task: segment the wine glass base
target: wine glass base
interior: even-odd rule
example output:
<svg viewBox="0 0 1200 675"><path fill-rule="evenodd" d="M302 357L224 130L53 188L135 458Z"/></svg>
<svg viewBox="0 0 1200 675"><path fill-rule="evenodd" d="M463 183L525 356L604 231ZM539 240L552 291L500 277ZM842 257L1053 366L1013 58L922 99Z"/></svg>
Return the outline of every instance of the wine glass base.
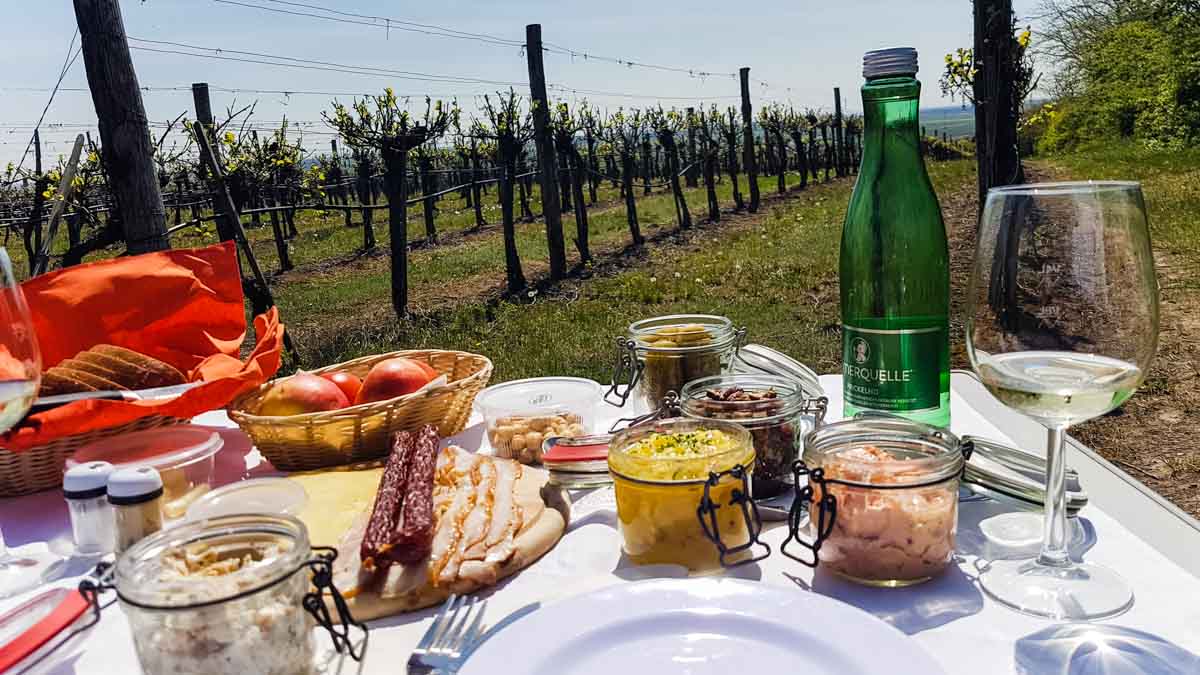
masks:
<svg viewBox="0 0 1200 675"><path fill-rule="evenodd" d="M1109 618L1124 613L1134 604L1133 590L1119 574L1103 566L1090 563L1075 564L1065 567L1054 567L1039 564L1036 560L998 560L990 563L979 578L983 590L999 603L1022 613L1058 620L1085 621Z"/></svg>

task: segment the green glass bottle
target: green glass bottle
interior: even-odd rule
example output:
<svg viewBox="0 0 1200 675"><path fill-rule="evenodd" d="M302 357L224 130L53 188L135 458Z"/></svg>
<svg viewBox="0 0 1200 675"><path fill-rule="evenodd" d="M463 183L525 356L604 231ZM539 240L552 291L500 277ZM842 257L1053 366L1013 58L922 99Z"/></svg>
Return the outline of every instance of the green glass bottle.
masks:
<svg viewBox="0 0 1200 675"><path fill-rule="evenodd" d="M843 228L839 266L843 339L844 413L848 418L863 410L882 411L938 426L949 426L949 273L947 238L939 204L921 154L918 115L920 84L915 78L918 53L910 48L869 51L863 59L866 82L862 88L864 112L863 157Z"/></svg>

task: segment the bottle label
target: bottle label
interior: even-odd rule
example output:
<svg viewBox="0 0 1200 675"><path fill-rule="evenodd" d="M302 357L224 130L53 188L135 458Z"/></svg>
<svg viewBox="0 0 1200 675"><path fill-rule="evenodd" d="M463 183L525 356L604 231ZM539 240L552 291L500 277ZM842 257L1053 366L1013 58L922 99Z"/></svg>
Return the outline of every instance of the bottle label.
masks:
<svg viewBox="0 0 1200 675"><path fill-rule="evenodd" d="M939 356L947 341L947 329L943 327L886 330L864 329L843 324L843 370L845 399L852 405L859 408L905 413L939 408L940 404L940 379Z"/></svg>

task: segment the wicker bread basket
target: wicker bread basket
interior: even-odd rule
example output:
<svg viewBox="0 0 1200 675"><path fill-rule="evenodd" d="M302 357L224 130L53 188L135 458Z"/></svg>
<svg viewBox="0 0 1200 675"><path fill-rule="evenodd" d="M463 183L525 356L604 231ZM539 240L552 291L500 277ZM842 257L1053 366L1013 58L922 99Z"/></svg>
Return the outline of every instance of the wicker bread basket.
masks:
<svg viewBox="0 0 1200 675"><path fill-rule="evenodd" d="M93 442L109 437L147 429L181 423L185 420L157 415L151 415L134 420L126 424L85 433L63 437L45 445L33 447L18 453L0 447L0 497L12 497L41 491L58 487L62 484L65 461L78 449Z"/></svg>
<svg viewBox="0 0 1200 675"><path fill-rule="evenodd" d="M285 416L263 416L255 414L272 383L267 383L235 400L230 406L229 415L251 438L261 453L277 468L284 471L299 471L373 460L387 456L391 434L404 430L415 430L426 424L433 424L443 438L462 431L470 415L475 397L488 383L494 367L487 357L464 352L433 350L407 350L360 358L310 371L316 374L341 370L364 378L373 365L388 358L401 357L427 362L447 378L449 383L401 397L324 412Z"/></svg>

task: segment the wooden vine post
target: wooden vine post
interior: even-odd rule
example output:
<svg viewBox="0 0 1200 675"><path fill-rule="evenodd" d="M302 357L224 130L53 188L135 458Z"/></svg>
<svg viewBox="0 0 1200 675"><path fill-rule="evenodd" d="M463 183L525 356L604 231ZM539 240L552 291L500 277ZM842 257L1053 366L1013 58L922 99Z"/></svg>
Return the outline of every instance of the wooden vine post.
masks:
<svg viewBox="0 0 1200 675"><path fill-rule="evenodd" d="M134 70L118 0L73 0L89 87L97 116L104 162L111 191L118 209L128 251L132 254L168 249L170 245L167 233L165 208L153 160L152 140L137 78Z"/></svg>
<svg viewBox="0 0 1200 675"><path fill-rule="evenodd" d="M535 138L539 167L543 216L545 222L550 265L550 276L552 280L563 279L566 274L566 257L558 189L558 170L555 151L549 123L549 111L543 62L543 50L540 24L529 24L526 28L526 52L528 64Z"/></svg>
<svg viewBox="0 0 1200 675"><path fill-rule="evenodd" d="M749 67L741 67L739 72L743 129L742 147L743 153L743 165L748 177L749 187L749 197L748 212L756 213L760 203L760 193L757 181L758 171L755 149L753 125L753 116L749 90Z"/></svg>
<svg viewBox="0 0 1200 675"><path fill-rule="evenodd" d="M982 207L989 188L1025 182L1018 153L1017 134L1020 95L1017 91L1017 59L1012 32L1012 0L974 0L974 64L977 69L973 82L973 97L975 102L976 136L979 202Z"/></svg>
<svg viewBox="0 0 1200 675"><path fill-rule="evenodd" d="M196 139L202 164L206 167L213 185L214 205L221 204L217 211L219 219L225 219L227 229L233 233L233 239L244 256L252 274L252 280L242 280L254 314L260 314L275 305L272 292L252 250L248 243L240 221L240 216L228 189L222 169L213 144L206 133L193 127L193 135ZM285 331L283 339L285 348L296 364L300 364L299 353L292 340L289 332Z"/></svg>
<svg viewBox="0 0 1200 675"><path fill-rule="evenodd" d="M699 163L697 159L696 130L694 123L695 119L695 107L688 107L686 110L686 120L688 120L687 136L688 158L689 164L686 175L686 185L690 188L695 188L698 184Z"/></svg>
<svg viewBox="0 0 1200 675"><path fill-rule="evenodd" d="M836 162L836 176L841 177L846 176L846 149L844 140L843 123L842 103L840 91L840 87L834 87L834 102L835 106L834 121L834 138Z"/></svg>

